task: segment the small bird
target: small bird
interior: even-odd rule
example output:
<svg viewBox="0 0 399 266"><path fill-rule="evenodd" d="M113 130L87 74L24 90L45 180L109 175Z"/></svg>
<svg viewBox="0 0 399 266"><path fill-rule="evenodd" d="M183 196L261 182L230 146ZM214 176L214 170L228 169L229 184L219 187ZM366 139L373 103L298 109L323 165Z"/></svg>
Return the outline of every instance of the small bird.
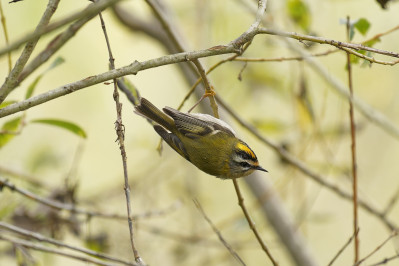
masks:
<svg viewBox="0 0 399 266"><path fill-rule="evenodd" d="M249 146L237 137L233 129L225 122L210 115L197 113L197 114L184 113L169 107L163 108L163 112L161 111L145 98L141 98L139 105L135 106L135 112L140 115L156 123L154 129L170 147L191 163L204 172L222 179L228 179L237 178L249 175L256 170L268 172L260 166L256 156Z"/></svg>

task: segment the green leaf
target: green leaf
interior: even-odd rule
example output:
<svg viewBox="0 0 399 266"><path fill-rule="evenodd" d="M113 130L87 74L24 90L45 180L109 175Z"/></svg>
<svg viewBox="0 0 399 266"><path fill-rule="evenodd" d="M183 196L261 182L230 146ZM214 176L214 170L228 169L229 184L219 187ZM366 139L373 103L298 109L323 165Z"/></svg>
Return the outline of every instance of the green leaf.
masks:
<svg viewBox="0 0 399 266"><path fill-rule="evenodd" d="M50 71L51 70L65 62L65 60L61 57L57 57L53 62L43 73L36 77L36 78L29 86L26 93L25 98L26 99L30 98L32 96L37 85L46 72Z"/></svg>
<svg viewBox="0 0 399 266"><path fill-rule="evenodd" d="M7 106L17 102L18 101L11 100L13 101L5 101L0 104L0 109L1 109Z"/></svg>
<svg viewBox="0 0 399 266"><path fill-rule="evenodd" d="M46 72L64 63L66 61L61 57L57 57L45 72Z"/></svg>
<svg viewBox="0 0 399 266"><path fill-rule="evenodd" d="M290 18L296 23L304 30L307 32L309 32L310 25L311 21L311 16L310 11L307 5L304 1L300 0L288 0L287 3L287 12Z"/></svg>
<svg viewBox="0 0 399 266"><path fill-rule="evenodd" d="M349 40L352 41L355 33L354 26L352 25L350 25L349 32Z"/></svg>
<svg viewBox="0 0 399 266"><path fill-rule="evenodd" d="M373 47L376 43L381 42L380 38L374 38L376 39L372 39L368 41L361 43L364 45L369 47Z"/></svg>
<svg viewBox="0 0 399 266"><path fill-rule="evenodd" d="M3 125L0 131L0 148L4 146L11 140L16 136L18 130L22 120L22 116L15 118L10 120L3 124Z"/></svg>
<svg viewBox="0 0 399 266"><path fill-rule="evenodd" d="M27 99L31 97L32 96L35 89L37 85L41 78L42 78L43 74L40 74L29 86L26 92L25 99Z"/></svg>
<svg viewBox="0 0 399 266"><path fill-rule="evenodd" d="M39 119L30 121L32 123L40 123L54 126L62 128L67 130L83 138L86 138L87 136L84 130L79 126L72 122L67 121L63 120L55 119Z"/></svg>
<svg viewBox="0 0 399 266"><path fill-rule="evenodd" d="M368 31L371 25L368 20L364 18L360 18L354 25L354 26L364 37Z"/></svg>

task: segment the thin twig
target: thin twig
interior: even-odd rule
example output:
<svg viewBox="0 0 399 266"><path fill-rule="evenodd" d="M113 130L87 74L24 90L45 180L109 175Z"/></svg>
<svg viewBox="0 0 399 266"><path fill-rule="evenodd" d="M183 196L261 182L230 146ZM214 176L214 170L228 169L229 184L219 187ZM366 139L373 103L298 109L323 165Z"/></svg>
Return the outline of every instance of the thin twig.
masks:
<svg viewBox="0 0 399 266"><path fill-rule="evenodd" d="M337 253L333 258L328 264L328 266L334 265L333 264L336 260L349 245L352 241L356 234L358 234L358 230L356 233L352 235L339 251Z"/></svg>
<svg viewBox="0 0 399 266"><path fill-rule="evenodd" d="M3 235L0 235L0 240L3 240L12 243L13 245L22 246L31 249L48 253L50 253L63 256L69 258L88 263L93 263L98 265L109 266L114 266L114 264L107 263L94 258L89 257L85 257L79 256L74 254L61 251L59 249L46 247L42 245L39 245L33 242L19 239L11 238L7 237Z"/></svg>
<svg viewBox="0 0 399 266"><path fill-rule="evenodd" d="M363 44L369 43L371 41L379 39L384 36L389 34L397 30L399 30L399 25L396 26L384 32L376 34L376 35L368 39L361 42Z"/></svg>
<svg viewBox="0 0 399 266"><path fill-rule="evenodd" d="M393 230L395 231L392 231L390 235L389 235L387 239L386 239L371 252L368 255L356 262L355 262L354 266L358 266L374 254L380 249L390 240L394 237L398 235L398 231L397 230Z"/></svg>
<svg viewBox="0 0 399 266"><path fill-rule="evenodd" d="M356 264L359 259L359 249L358 224L359 224L358 219L358 198L357 171L356 148L356 131L354 117L354 111L353 104L352 100L349 100L349 113L350 119L351 139L352 145L351 143L352 166L352 177L353 209L353 230L355 238L354 243L354 263ZM348 83L350 99L353 99L353 87L352 72L350 54L348 51L347 56L347 63ZM350 39L350 20L348 15L346 25L348 42Z"/></svg>
<svg viewBox="0 0 399 266"><path fill-rule="evenodd" d="M89 249L73 246L54 239L53 238L49 238L38 233L34 232L9 224L0 221L0 227L8 231L12 232L43 242L49 243L54 245L58 247L62 247L83 253L103 259L116 262L127 265L136 265L136 264L125 261L118 258L115 258L103 253L100 253Z"/></svg>
<svg viewBox="0 0 399 266"><path fill-rule="evenodd" d="M124 180L124 187L126 199L127 210L129 231L130 233L130 239L131 245L135 260L139 265L143 265L145 263L140 256L135 244L134 238L133 223L131 216L130 188L129 185L127 165L127 158L125 149L124 144L124 126L122 122L122 105L119 100L119 94L118 90L117 81L115 77L113 80L114 89L113 96L116 106L117 119L115 122L115 128L118 138L118 142L121 153L123 166ZM112 53L110 44L105 25L103 18L101 13L99 13L101 24L106 42L109 55L109 64L111 69L114 70L115 69L114 60Z"/></svg>
<svg viewBox="0 0 399 266"><path fill-rule="evenodd" d="M239 255L236 252L232 247L224 238L221 233L217 228L206 214L202 207L200 203L197 199L193 199L193 201L197 208L216 234L221 242L235 259L242 265L246 265Z"/></svg>
<svg viewBox="0 0 399 266"><path fill-rule="evenodd" d="M388 214L392 209L398 200L399 198L399 186L397 189L391 197L390 201L388 203L383 212L384 216L388 215Z"/></svg>
<svg viewBox="0 0 399 266"><path fill-rule="evenodd" d="M240 52L233 55L216 63L208 69L206 73L207 75L217 68L218 67L223 64L230 61L234 61L238 56L242 55L247 48L248 48L251 43L252 42L247 42L249 43L246 43ZM194 91L195 89L200 83L202 79L201 75L192 86L185 96L177 109L177 110L181 110L181 109L186 101L187 101Z"/></svg>
<svg viewBox="0 0 399 266"><path fill-rule="evenodd" d="M11 191L16 192L27 198L54 209L67 211L71 213L77 214L84 215L90 218L96 217L100 218L120 220L124 220L128 219L128 215L113 214L87 210L76 206L71 204L67 204L62 202L56 201L41 197L27 190L18 187L13 184L4 178L0 177L0 189L7 186ZM132 220L147 218L164 215L172 211L177 209L182 204L178 201L169 207L163 210L150 211L139 214L133 214L131 217Z"/></svg>
<svg viewBox="0 0 399 266"><path fill-rule="evenodd" d="M369 265L370 266L375 266L388 264L389 262L395 259L399 259L399 254L386 258L379 262Z"/></svg>
<svg viewBox="0 0 399 266"><path fill-rule="evenodd" d="M399 58L399 53L378 49L371 47L366 46L362 44L348 43L320 37L305 35L297 33L291 32L285 32L273 29L259 28L258 33L274 35L295 39L301 41L309 41L322 44L326 44L334 46L340 49L344 48L348 48L353 49L356 51L362 50L371 52L388 56L393 57Z"/></svg>
<svg viewBox="0 0 399 266"><path fill-rule="evenodd" d="M176 34L173 30L172 25L159 6L156 1L152 0L146 0L147 3L151 8L159 21L162 25L166 33L175 46L178 51L181 52L187 51L179 40ZM191 60L196 67L201 77L205 87L205 97L209 97L211 106L215 117L219 117L217 104L214 97L214 91L212 86L207 76L206 76L204 68L200 62L198 58L195 58Z"/></svg>
<svg viewBox="0 0 399 266"><path fill-rule="evenodd" d="M277 261L275 260L266 245L263 241L257 229L244 204L244 199L242 195L236 178L233 178L232 180L235 188L238 199L238 203L242 210L245 216L250 228L253 232L258 242L267 255L271 261L273 265L278 265Z"/></svg>

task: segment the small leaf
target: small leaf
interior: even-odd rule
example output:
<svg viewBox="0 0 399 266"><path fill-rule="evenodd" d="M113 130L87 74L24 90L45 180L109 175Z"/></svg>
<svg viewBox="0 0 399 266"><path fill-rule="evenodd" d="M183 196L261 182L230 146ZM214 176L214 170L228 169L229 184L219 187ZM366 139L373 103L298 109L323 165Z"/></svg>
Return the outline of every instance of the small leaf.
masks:
<svg viewBox="0 0 399 266"><path fill-rule="evenodd" d="M65 61L66 60L61 57L57 57L45 72L46 72L64 63Z"/></svg>
<svg viewBox="0 0 399 266"><path fill-rule="evenodd" d="M1 109L7 106L17 102L18 101L11 100L13 101L5 101L0 104L0 109Z"/></svg>
<svg viewBox="0 0 399 266"><path fill-rule="evenodd" d="M16 136L18 130L22 120L22 116L21 116L8 121L2 126L0 136L0 148L4 146L11 140Z"/></svg>
<svg viewBox="0 0 399 266"><path fill-rule="evenodd" d="M37 77L36 78L29 86L26 92L25 99L27 99L31 97L32 96L35 89L37 85L41 78L42 78L43 74L42 74Z"/></svg>
<svg viewBox="0 0 399 266"><path fill-rule="evenodd" d="M368 20L364 18L360 18L354 25L354 26L364 37L368 31L371 25Z"/></svg>
<svg viewBox="0 0 399 266"><path fill-rule="evenodd" d="M361 43L364 45L369 47L373 47L376 43L381 42L380 38L374 38L376 39L372 39L368 41Z"/></svg>
<svg viewBox="0 0 399 266"><path fill-rule="evenodd" d="M57 57L54 61L43 73L36 77L36 78L29 86L26 93L25 98L26 99L30 98L32 96L37 85L46 72L47 72L60 65L66 61L61 57Z"/></svg>
<svg viewBox="0 0 399 266"><path fill-rule="evenodd" d="M79 126L72 122L67 121L63 120L55 119L36 119L38 120L33 120L29 122L36 123L40 123L55 126L65 129L83 138L86 138L87 136L84 130Z"/></svg>
<svg viewBox="0 0 399 266"><path fill-rule="evenodd" d="M350 25L349 32L349 40L352 41L355 33L354 26L352 25Z"/></svg>

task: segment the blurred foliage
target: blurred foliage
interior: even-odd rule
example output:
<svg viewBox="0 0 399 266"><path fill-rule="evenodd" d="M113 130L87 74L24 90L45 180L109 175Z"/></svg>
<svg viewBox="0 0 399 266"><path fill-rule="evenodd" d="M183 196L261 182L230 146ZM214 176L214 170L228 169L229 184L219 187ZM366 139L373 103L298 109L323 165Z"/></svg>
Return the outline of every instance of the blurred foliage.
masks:
<svg viewBox="0 0 399 266"><path fill-rule="evenodd" d="M302 0L287 0L287 11L288 15L292 21L296 24L303 30L307 33L311 32L310 31L311 21L311 13L309 8L306 2Z"/></svg>
<svg viewBox="0 0 399 266"><path fill-rule="evenodd" d="M9 120L3 124L3 125L0 131L0 148L4 146L18 134L19 134L20 125L22 120L22 117L16 117L16 118Z"/></svg>

